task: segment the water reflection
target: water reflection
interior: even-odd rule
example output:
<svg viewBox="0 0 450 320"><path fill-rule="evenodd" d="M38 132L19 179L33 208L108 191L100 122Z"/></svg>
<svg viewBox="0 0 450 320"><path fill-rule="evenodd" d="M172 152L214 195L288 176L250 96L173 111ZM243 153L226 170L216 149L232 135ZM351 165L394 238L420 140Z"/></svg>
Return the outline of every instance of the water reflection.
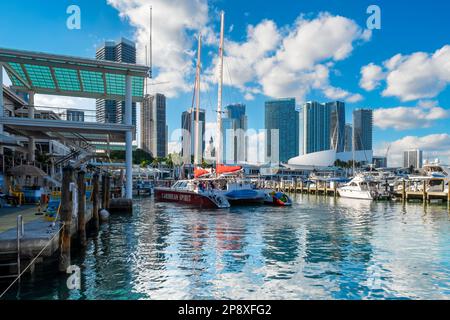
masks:
<svg viewBox="0 0 450 320"><path fill-rule="evenodd" d="M375 202L308 195L295 195L293 208L234 208L223 211L208 211L157 203L149 199L137 200L134 216L113 216L110 223L103 225L99 235L90 239L86 251L76 252L74 262L82 267L82 288L80 292L68 291L65 286L66 275L58 275L53 263L39 267L35 277L23 282L19 292L10 292L9 299L204 299L227 298L321 299L450 298L450 214L446 205L425 206L413 203Z"/></svg>

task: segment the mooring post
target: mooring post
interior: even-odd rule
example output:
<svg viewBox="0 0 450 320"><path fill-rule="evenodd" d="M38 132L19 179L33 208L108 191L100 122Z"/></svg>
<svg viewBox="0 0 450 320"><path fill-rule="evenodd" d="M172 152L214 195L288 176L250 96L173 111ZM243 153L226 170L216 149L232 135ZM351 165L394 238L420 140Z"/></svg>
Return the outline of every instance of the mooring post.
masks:
<svg viewBox="0 0 450 320"><path fill-rule="evenodd" d="M72 213L73 202L72 201L71 183L73 182L73 168L69 166L64 168L63 169L63 177L61 189L61 202L60 217L63 224L62 232L60 234L60 252L59 271L66 272L67 268L70 266L71 260L70 252L71 248L71 235Z"/></svg>
<svg viewBox="0 0 450 320"><path fill-rule="evenodd" d="M426 182L424 179L423 184L423 201L426 202L427 200L427 195L426 186Z"/></svg>
<svg viewBox="0 0 450 320"><path fill-rule="evenodd" d="M99 228L99 175L100 174L96 173L93 176L93 182L92 180L93 186L93 192L92 196L93 202L93 211L94 227L97 231Z"/></svg>
<svg viewBox="0 0 450 320"><path fill-rule="evenodd" d="M106 201L104 209L109 209L110 205L111 195L111 178L109 174L107 174L106 177Z"/></svg>
<svg viewBox="0 0 450 320"><path fill-rule="evenodd" d="M102 179L102 209L106 209L107 207L107 175L105 174L103 174Z"/></svg>
<svg viewBox="0 0 450 320"><path fill-rule="evenodd" d="M406 188L406 182L404 179L402 182L403 189L402 192L402 198L404 202L406 199L406 193L407 195L406 191L407 193Z"/></svg>
<svg viewBox="0 0 450 320"><path fill-rule="evenodd" d="M447 201L450 206L450 182L448 185L448 188ZM445 180L444 183L445 185Z"/></svg>
<svg viewBox="0 0 450 320"><path fill-rule="evenodd" d="M77 178L78 196L78 226L79 240L80 246L85 247L87 242L86 237L86 199L86 192L85 173L83 170L79 170Z"/></svg>

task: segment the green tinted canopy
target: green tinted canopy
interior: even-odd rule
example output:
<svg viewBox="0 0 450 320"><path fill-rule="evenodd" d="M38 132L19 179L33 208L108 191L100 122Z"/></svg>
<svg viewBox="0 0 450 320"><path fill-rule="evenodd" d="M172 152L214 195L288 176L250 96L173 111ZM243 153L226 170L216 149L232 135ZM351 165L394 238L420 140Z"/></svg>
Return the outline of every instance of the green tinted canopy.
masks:
<svg viewBox="0 0 450 320"><path fill-rule="evenodd" d="M13 85L14 89L27 92L31 91L40 94L58 95L65 96L125 101L126 75L132 76L132 96L134 102L142 102L144 94L144 81L150 71L149 67L131 64L80 58L6 49L0 49L0 62L4 67Z"/></svg>

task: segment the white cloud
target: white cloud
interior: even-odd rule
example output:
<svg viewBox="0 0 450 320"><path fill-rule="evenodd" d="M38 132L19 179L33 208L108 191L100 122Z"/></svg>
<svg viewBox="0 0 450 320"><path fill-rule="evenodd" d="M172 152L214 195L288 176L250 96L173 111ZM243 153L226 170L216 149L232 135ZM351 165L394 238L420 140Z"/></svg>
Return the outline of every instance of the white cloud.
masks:
<svg viewBox="0 0 450 320"><path fill-rule="evenodd" d="M225 83L239 89L245 94L256 88L266 95L272 97L296 97L299 103L305 100L306 95L313 90L321 91L328 97L333 99L338 97L349 102L356 102L361 100L362 96L331 86L329 79L330 68L334 68L336 62L347 58L351 53L358 42L368 41L372 34L363 30L352 20L339 16L333 16L327 13L322 13L314 19L308 20L301 15L293 25L280 28L272 20L265 20L255 26L248 26L246 41L241 42L227 41L225 49L226 55L225 61L232 80L231 82L225 76ZM217 60L209 70L210 81L215 81L217 73Z"/></svg>
<svg viewBox="0 0 450 320"><path fill-rule="evenodd" d="M447 45L431 54L424 52L417 52L410 55L404 55L398 54L383 63L384 70L382 67L370 64L362 68L361 87L369 91L372 90L384 80L386 83L386 87L382 94L388 97L396 97L404 101L409 101L427 98L433 98L437 96L447 87L450 82L450 45Z"/></svg>
<svg viewBox="0 0 450 320"><path fill-rule="evenodd" d="M363 67L361 70L361 75L362 77L360 83L360 87L368 91L371 91L377 88L385 77L385 75L381 67L372 63Z"/></svg>
<svg viewBox="0 0 450 320"><path fill-rule="evenodd" d="M8 86L10 86L12 84L10 79L9 78L8 74L6 72L5 68L3 68L3 85Z"/></svg>
<svg viewBox="0 0 450 320"><path fill-rule="evenodd" d="M208 5L206 0L108 0L108 3L118 10L121 18L129 20L130 24L136 28L135 34L139 55L138 59L140 63L145 63L145 46L149 41L149 5L153 6L153 35L154 65L155 69L154 76L154 83L167 82L169 84L152 86L150 90L156 92L163 92L169 97L173 97L182 92L189 92L192 86L190 79L195 70L193 65L194 55L192 51L194 39L193 33L201 30L204 35L204 41L209 42L215 38L210 28L207 27L208 19Z"/></svg>
<svg viewBox="0 0 450 320"><path fill-rule="evenodd" d="M378 145L375 151L378 154L384 155L390 145L390 149L388 157L389 166L403 166L403 151L410 149L419 149L424 151L424 160L433 160L438 159L442 162L448 164L450 163L450 134L434 134L422 137L412 136L408 136L390 143L385 142Z"/></svg>
<svg viewBox="0 0 450 320"><path fill-rule="evenodd" d="M398 130L404 130L418 128L424 128L432 126L435 121L442 119L446 119L450 117L450 111L438 106L435 101L420 101L416 107L406 107L402 106L391 108L382 108L374 110L374 125L382 129L388 129L392 128Z"/></svg>
<svg viewBox="0 0 450 320"><path fill-rule="evenodd" d="M347 91L340 88L330 86L326 88L323 91L326 97L332 100L344 100L351 103L354 103L362 101L363 99L362 95L358 94L353 94Z"/></svg>

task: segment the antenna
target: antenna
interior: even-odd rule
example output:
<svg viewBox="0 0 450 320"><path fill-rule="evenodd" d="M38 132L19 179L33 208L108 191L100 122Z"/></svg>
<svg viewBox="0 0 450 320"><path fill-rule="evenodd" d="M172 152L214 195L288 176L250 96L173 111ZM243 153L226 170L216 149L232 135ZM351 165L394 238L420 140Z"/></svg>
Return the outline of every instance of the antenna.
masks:
<svg viewBox="0 0 450 320"><path fill-rule="evenodd" d="M145 94L147 97L148 92L149 80L147 76L145 79ZM145 64L148 65L148 48L146 44L145 49Z"/></svg>
<svg viewBox="0 0 450 320"><path fill-rule="evenodd" d="M152 35L153 19L152 6L150 6L150 10L149 33L150 33L149 38L149 62L150 72L149 76L152 80L153 76L153 59L152 44L153 38L152 40Z"/></svg>

